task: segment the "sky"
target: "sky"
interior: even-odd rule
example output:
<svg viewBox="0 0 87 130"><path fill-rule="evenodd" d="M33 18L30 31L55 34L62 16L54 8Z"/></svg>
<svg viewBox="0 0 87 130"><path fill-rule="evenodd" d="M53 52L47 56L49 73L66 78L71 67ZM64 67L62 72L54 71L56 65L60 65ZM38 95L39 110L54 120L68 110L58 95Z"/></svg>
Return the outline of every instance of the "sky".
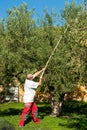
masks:
<svg viewBox="0 0 87 130"><path fill-rule="evenodd" d="M52 11L53 8L55 11L56 12L59 14L61 9L64 9L65 3L67 2L71 3L69 2L76 1L74 0L0 0L0 18L6 18L7 14L7 12L6 14L7 9L12 9L14 6L19 7L21 4L26 3L27 3L28 7L29 10L34 9L35 9L34 13L35 17L38 17L38 15L42 16L43 14L43 10L46 8L50 14L51 10ZM78 5L82 3L83 0L76 0L77 5L78 3Z"/></svg>

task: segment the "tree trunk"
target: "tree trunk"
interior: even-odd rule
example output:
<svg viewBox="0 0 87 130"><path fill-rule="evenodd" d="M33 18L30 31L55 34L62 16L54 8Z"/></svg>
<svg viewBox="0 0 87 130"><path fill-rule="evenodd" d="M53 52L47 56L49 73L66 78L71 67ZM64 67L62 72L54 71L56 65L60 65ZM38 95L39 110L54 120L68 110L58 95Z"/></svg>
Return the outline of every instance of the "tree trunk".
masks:
<svg viewBox="0 0 87 130"><path fill-rule="evenodd" d="M60 115L62 104L62 102L59 102L56 101L52 102L52 111L51 116L56 117L58 117Z"/></svg>
<svg viewBox="0 0 87 130"><path fill-rule="evenodd" d="M52 117L56 117L60 116L62 105L64 99L64 95L66 94L62 94L59 96L59 100L57 100L56 102L55 97L54 87L51 87L50 89L51 101L52 111L51 115Z"/></svg>

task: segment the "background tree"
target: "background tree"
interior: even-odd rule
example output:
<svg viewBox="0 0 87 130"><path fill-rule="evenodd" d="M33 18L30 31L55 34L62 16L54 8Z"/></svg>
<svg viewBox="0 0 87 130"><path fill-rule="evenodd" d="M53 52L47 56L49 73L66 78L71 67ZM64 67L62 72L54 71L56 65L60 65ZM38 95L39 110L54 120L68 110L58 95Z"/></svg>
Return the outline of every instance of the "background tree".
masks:
<svg viewBox="0 0 87 130"><path fill-rule="evenodd" d="M8 16L6 20L6 44L5 42L7 49L6 47L7 52L5 56L4 54L5 62L6 62L5 65L6 66L4 71L5 71L7 76L5 77L8 77L8 81L6 78L6 81L10 82L12 81L14 77L21 79L23 79L19 77L23 77L23 76L26 72L26 68L31 69L30 64L31 66L31 62L29 62L29 53L31 56L29 49L30 51L31 46L31 42L30 37L32 33L32 29L33 29L35 25L33 19L32 21L33 10L29 11L27 11L27 5L25 4L23 5L22 5L18 8L14 7L12 10L8 10Z"/></svg>
<svg viewBox="0 0 87 130"><path fill-rule="evenodd" d="M86 46L82 46L80 42L84 43L84 40L80 40L83 39L85 39L85 43L86 45L86 39L85 35L87 35L87 32L84 30L79 32L80 29L85 28L86 28L87 25L86 24L83 17L87 15L82 13L82 6L78 6L74 3L73 2L70 6L69 3L65 8L62 14L62 16L65 20L66 23L70 25L69 26L67 33L64 35L60 45L58 49L53 57L52 61L49 66L46 78L46 82L49 90L51 92L52 98L52 102L53 106L52 113L53 116L58 116L60 113L61 109L61 105L64 97L64 93L68 92L75 88L78 84L78 83L83 84L83 85L87 83L86 78L87 77L86 74L85 68L87 63L86 60L87 50ZM66 25L63 28L62 33L64 32ZM83 23L84 21L84 25ZM83 33L84 32L84 35Z"/></svg>

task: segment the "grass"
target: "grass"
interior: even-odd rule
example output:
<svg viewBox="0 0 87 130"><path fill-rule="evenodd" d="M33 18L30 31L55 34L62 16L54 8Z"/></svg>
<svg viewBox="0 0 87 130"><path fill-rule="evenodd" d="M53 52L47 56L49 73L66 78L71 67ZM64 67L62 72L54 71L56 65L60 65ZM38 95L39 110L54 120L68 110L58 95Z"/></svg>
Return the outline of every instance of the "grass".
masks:
<svg viewBox="0 0 87 130"><path fill-rule="evenodd" d="M13 129L10 128L6 129L2 129L5 130L87 130L87 103L72 101L68 102L64 102L62 110L61 115L60 117L56 117L54 118L50 116L51 110L50 104L45 103L39 104L38 103L39 113L39 117L41 121L41 123L39 124L33 124L35 123L31 120L31 116L30 115L24 127L23 128L19 128L18 125L20 117L23 107L23 103L10 103L0 104L0 130L2 130L1 128L1 126L7 127L7 125L11 125L9 126L13 128Z"/></svg>

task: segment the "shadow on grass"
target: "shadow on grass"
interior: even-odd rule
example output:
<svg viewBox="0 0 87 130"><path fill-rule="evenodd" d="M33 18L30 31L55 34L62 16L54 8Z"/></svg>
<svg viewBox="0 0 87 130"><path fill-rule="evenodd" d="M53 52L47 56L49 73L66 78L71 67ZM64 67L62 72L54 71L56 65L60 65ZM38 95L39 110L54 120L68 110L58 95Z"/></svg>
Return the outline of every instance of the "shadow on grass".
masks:
<svg viewBox="0 0 87 130"><path fill-rule="evenodd" d="M12 124L5 120L0 120L0 130L15 130L15 128Z"/></svg>
<svg viewBox="0 0 87 130"><path fill-rule="evenodd" d="M68 128L73 128L75 130L87 130L87 116L82 117L84 116L80 117L82 116L80 116L76 118L70 118L68 119L68 123L66 124L61 123L58 125Z"/></svg>
<svg viewBox="0 0 87 130"><path fill-rule="evenodd" d="M60 123L61 126L64 126L68 128L74 128L76 130L87 130L87 103L75 101L65 101L62 107L62 109L61 113L62 117L65 117L65 119L67 115L68 119L68 123L66 124Z"/></svg>
<svg viewBox="0 0 87 130"><path fill-rule="evenodd" d="M72 119L70 120L68 125L67 126L67 127L72 128L74 128L76 130L87 130L87 117L80 117L78 118Z"/></svg>
<svg viewBox="0 0 87 130"><path fill-rule="evenodd" d="M23 111L18 109L13 108L10 108L6 109L4 111L0 111L0 116L4 116L17 115L19 114Z"/></svg>
<svg viewBox="0 0 87 130"><path fill-rule="evenodd" d="M64 115L73 113L80 114L86 114L87 116L87 103L83 102L75 101L65 101L62 106L62 109L61 114Z"/></svg>

